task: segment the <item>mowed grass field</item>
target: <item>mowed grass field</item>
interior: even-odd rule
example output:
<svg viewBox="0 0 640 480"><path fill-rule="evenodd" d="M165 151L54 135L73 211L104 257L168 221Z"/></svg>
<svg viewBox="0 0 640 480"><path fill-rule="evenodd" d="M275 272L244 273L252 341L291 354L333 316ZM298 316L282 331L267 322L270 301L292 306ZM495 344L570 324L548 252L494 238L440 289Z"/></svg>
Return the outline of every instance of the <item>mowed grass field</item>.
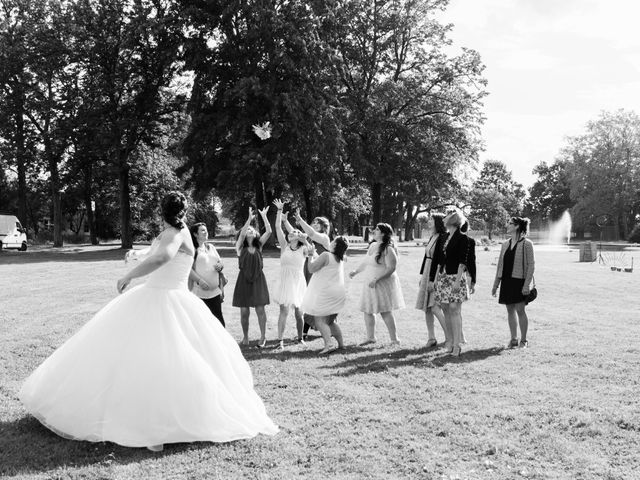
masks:
<svg viewBox="0 0 640 480"><path fill-rule="evenodd" d="M640 479L640 273L617 273L596 264L578 263L578 251L537 248L538 300L528 308L530 319L530 349L504 349L509 337L505 310L490 294L498 251L478 251L478 284L476 296L462 307L467 344L460 358L449 357L441 349L424 349L427 337L423 314L414 308L423 249L412 245L400 246L399 272L407 308L396 313L401 346L390 346L385 326L379 319L376 346L356 346L364 337L363 318L357 307L362 278L348 280L348 305L339 318L349 349L326 357L316 356L323 344L318 336L304 346L290 344L284 353L250 348L243 351L253 370L256 389L266 404L268 412L281 429L279 435L225 444L198 443L168 445L161 454L112 444L64 440L43 427L23 409L17 398L22 381L49 355L115 295L115 282L126 270L122 251L113 246L34 250L24 253L2 251L0 260L0 475L12 479L135 479L140 478L207 479L324 479L508 479L515 478L562 479ZM238 263L231 248L221 248L230 282L224 310L229 332L240 341L239 312L229 305ZM264 269L269 283L276 280L279 267L278 252L267 252ZM277 306L268 306L268 339L276 343ZM346 269L355 268L365 251L352 249ZM251 339L258 339L257 318L251 313ZM285 336L294 338L295 325L291 319Z"/></svg>

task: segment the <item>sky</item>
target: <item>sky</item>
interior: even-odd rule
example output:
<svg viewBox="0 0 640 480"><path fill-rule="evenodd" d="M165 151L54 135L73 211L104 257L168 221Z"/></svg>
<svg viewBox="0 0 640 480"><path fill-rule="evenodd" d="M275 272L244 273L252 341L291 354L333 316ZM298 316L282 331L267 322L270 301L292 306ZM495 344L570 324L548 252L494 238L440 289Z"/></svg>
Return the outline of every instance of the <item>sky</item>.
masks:
<svg viewBox="0 0 640 480"><path fill-rule="evenodd" d="M536 179L531 171L540 161L552 162L564 144L565 136L583 133L588 121L597 119L602 110L617 110L622 108L640 113L640 0L450 0L449 8L439 17L443 22L455 24L450 36L456 48L467 47L478 51L486 67L484 76L488 81L489 96L485 98L485 123L482 129L485 147L480 160L493 159L503 161L513 173L515 180L529 188Z"/></svg>

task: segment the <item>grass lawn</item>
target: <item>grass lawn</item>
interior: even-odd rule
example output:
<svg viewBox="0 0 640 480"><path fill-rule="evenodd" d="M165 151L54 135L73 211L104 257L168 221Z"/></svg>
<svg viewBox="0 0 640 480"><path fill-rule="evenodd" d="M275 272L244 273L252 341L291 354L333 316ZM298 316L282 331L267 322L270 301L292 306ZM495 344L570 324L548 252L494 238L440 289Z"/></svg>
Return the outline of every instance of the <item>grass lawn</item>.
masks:
<svg viewBox="0 0 640 480"><path fill-rule="evenodd" d="M640 275L613 272L596 264L578 263L578 251L537 248L538 300L530 306L530 349L504 350L509 337L505 310L490 294L497 251L478 251L478 293L462 308L467 345L459 359L425 348L426 330L422 313L414 309L422 248L401 245L399 271L407 308L396 313L401 346L390 346L384 324L378 320L378 346L356 347L365 336L362 315L357 309L361 277L348 281L349 295L347 306L339 320L349 347L346 352L319 359L322 342L318 337L304 346L290 345L284 353L244 349L254 374L256 388L281 431L278 435L224 444L197 443L168 445L161 454L112 444L69 441L54 435L26 413L16 396L27 375L116 294L115 282L126 270L122 251L112 246L0 252L0 477L28 479L238 478L255 479L326 478L495 479L526 478L605 479L640 479ZM229 331L240 340L239 312L230 306L231 288L223 308ZM270 283L277 278L279 263L276 251L265 258L265 272ZM222 250L232 288L237 272L237 263L230 248ZM276 339L277 307L268 306L268 339ZM352 251L347 268L357 265L365 251ZM251 339L258 340L257 318L251 313ZM293 338L296 328L291 318L286 337Z"/></svg>

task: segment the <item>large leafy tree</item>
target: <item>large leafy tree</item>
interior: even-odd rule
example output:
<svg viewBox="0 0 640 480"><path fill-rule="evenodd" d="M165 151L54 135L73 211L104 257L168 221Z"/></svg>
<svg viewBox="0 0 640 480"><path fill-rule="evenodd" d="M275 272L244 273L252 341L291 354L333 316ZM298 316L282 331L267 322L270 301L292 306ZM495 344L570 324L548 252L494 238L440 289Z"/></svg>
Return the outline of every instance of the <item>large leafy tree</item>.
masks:
<svg viewBox="0 0 640 480"><path fill-rule="evenodd" d="M464 49L459 56L451 56L444 51L450 43L447 37L450 26L439 25L434 14L446 7L447 1L358 0L343 3L340 12L340 33L335 39L342 58L341 81L343 86L341 99L350 113L346 127L350 162L371 188L373 223L381 219L384 202L386 215L395 216L389 212L389 197L400 208L406 208L408 218L414 220L419 204L428 203L438 189L428 184L445 188L451 180L455 162L474 162L479 148L478 127L482 120L480 110L485 82L481 75L484 68L476 51ZM422 194L404 199L404 193L417 191ZM427 175L438 180L424 182Z"/></svg>
<svg viewBox="0 0 640 480"><path fill-rule="evenodd" d="M318 198L316 186L339 176L342 144L340 122L341 111L335 99L333 75L334 53L323 40L322 30L329 28L331 2L251 2L234 1L199 4L185 11L192 31L186 47L186 67L196 72L190 105L192 124L183 148L189 160L183 169L198 191L214 190L231 201L235 213L244 214L247 204L255 200L259 207L269 204L273 198L287 192L293 194L292 200L302 204L310 216L315 213L314 203ZM254 134L251 126L267 122L271 125L271 137L263 140Z"/></svg>
<svg viewBox="0 0 640 480"><path fill-rule="evenodd" d="M560 159L550 164L542 162L534 168L533 173L538 177L534 184L530 187L527 201L525 207L525 213L530 216L543 220L557 220L567 210L571 209L575 203L571 198L571 181L570 162Z"/></svg>
<svg viewBox="0 0 640 480"><path fill-rule="evenodd" d="M123 248L132 248L133 236L131 209L131 171L136 161L142 157L138 151L144 146L153 146L161 135L161 126L172 118L172 114L181 108L183 96L170 87L180 69L179 54L183 31L175 2L168 0L117 0L106 2L91 0L77 0L74 11L78 49L85 73L80 82L81 91L92 107L82 112L84 121L78 123L80 128L92 127L89 131L78 131L79 165L90 186L92 180L91 167L95 162L105 162L117 177L121 243ZM91 197L90 187L87 186L86 203ZM97 144L90 144L92 138Z"/></svg>
<svg viewBox="0 0 640 480"><path fill-rule="evenodd" d="M509 215L517 215L521 214L525 198L525 193L522 185L514 181L512 173L503 162L495 160L488 160L484 164L479 176L474 184L470 195L470 199L473 215L482 220L485 226L485 230L490 238L497 228L504 224Z"/></svg>
<svg viewBox="0 0 640 480"><path fill-rule="evenodd" d="M640 213L640 126L640 117L632 111L619 110L615 112L603 112L597 120L588 122L585 134L569 138L567 146L562 150L562 158L569 162L571 167L571 199L576 203L572 210L576 219L588 219L604 215L609 215L621 238L627 237L635 220Z"/></svg>

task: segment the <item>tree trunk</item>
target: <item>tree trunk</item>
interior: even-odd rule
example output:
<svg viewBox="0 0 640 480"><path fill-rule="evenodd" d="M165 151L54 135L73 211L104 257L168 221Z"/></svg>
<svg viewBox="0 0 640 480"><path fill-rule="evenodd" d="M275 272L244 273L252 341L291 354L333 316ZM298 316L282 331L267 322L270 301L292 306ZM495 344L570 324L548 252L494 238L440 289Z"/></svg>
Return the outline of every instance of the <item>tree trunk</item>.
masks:
<svg viewBox="0 0 640 480"><path fill-rule="evenodd" d="M378 182L374 182L371 187L372 207L372 225L374 226L381 222L382 196L382 184Z"/></svg>
<svg viewBox="0 0 640 480"><path fill-rule="evenodd" d="M49 138L46 134L44 139L45 157L47 158L50 177L51 194L52 204L54 229L53 238L53 247L63 247L63 230L64 230L61 205L61 199L60 182L58 166L58 159L54 152L52 151L53 147Z"/></svg>
<svg viewBox="0 0 640 480"><path fill-rule="evenodd" d="M26 166L24 138L23 96L20 91L18 94L18 101L19 103L15 117L16 133L15 137L16 147L16 158L18 182L18 217L23 224L23 228L27 229L29 225L27 201Z"/></svg>
<svg viewBox="0 0 640 480"><path fill-rule="evenodd" d="M131 217L130 194L130 186L129 182L130 166L125 162L121 162L119 172L119 189L120 211L120 222L121 248L125 249L129 249L133 248Z"/></svg>
<svg viewBox="0 0 640 480"><path fill-rule="evenodd" d="M311 221L314 214L312 197L310 189L303 185L302 188L303 197L305 205L305 212L307 217L307 221Z"/></svg>
<svg viewBox="0 0 640 480"><path fill-rule="evenodd" d="M405 234L405 241L414 241L414 234L413 230L414 230L415 221L414 212L413 213L414 208L411 203L407 203L406 208Z"/></svg>
<svg viewBox="0 0 640 480"><path fill-rule="evenodd" d="M87 214L87 221L89 228L91 245L98 245L98 240L96 232L95 217L94 212L92 209L92 191L91 187L92 181L92 170L91 165L86 165L84 168L84 178L85 182L84 189L84 201Z"/></svg>

